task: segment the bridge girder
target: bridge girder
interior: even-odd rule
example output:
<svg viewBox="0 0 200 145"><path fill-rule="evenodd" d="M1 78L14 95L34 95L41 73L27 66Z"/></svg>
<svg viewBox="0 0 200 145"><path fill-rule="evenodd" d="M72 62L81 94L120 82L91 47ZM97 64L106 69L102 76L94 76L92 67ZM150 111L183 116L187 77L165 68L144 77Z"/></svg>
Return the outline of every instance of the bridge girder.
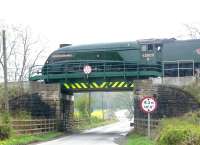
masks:
<svg viewBox="0 0 200 145"><path fill-rule="evenodd" d="M135 83L132 81L105 81L101 82L65 82L61 84L61 87L64 92L67 90L70 90L74 92L80 92L97 91L132 91L134 89Z"/></svg>

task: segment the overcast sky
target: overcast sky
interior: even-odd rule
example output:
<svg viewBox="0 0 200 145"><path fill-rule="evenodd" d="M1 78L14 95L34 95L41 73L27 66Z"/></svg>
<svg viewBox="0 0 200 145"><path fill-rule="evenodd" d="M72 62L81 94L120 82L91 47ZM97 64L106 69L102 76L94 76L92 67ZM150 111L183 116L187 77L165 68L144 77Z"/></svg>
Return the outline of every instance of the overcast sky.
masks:
<svg viewBox="0 0 200 145"><path fill-rule="evenodd" d="M200 7L198 0L131 0L0 0L0 18L1 22L18 25L21 24L25 26L30 26L33 32L44 37L49 43L49 49L56 49L60 43L70 43L74 44L106 42L125 41L131 41L146 38L165 38L176 37L185 33L185 29L182 24L192 24L196 25L200 24Z"/></svg>

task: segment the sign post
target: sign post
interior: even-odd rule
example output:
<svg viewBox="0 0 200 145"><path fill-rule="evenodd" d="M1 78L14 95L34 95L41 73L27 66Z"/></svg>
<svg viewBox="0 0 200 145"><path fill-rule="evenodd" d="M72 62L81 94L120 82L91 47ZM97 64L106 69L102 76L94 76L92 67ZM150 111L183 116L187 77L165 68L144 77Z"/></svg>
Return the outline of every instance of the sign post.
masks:
<svg viewBox="0 0 200 145"><path fill-rule="evenodd" d="M148 113L148 137L152 136L151 135L150 128L150 113Z"/></svg>
<svg viewBox="0 0 200 145"><path fill-rule="evenodd" d="M89 65L85 65L83 68L83 72L87 75L87 79L88 79L88 75L92 72L92 67ZM91 93L89 90L89 117L91 117ZM89 86L90 88L90 84L88 80Z"/></svg>
<svg viewBox="0 0 200 145"><path fill-rule="evenodd" d="M151 130L150 125L151 127L150 122L150 113L154 112L156 110L157 106L157 102L155 98L150 96L146 96L142 98L140 102L140 105L141 109L143 112L148 114L148 137L151 137L151 135L150 128Z"/></svg>

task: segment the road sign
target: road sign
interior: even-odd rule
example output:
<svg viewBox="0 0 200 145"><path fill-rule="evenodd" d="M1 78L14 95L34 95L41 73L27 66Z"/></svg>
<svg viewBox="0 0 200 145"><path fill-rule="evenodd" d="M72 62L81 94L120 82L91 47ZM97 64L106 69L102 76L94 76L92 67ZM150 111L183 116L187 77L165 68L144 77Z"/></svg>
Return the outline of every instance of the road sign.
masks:
<svg viewBox="0 0 200 145"><path fill-rule="evenodd" d="M92 71L92 67L89 65L85 65L83 69L84 73L86 74L90 74Z"/></svg>
<svg viewBox="0 0 200 145"><path fill-rule="evenodd" d="M148 115L148 137L151 137L150 128L150 113L154 111L155 111L155 110L157 107L157 102L154 97L147 96L143 98L142 98L140 102L140 106L143 112L147 113Z"/></svg>
<svg viewBox="0 0 200 145"><path fill-rule="evenodd" d="M156 102L155 98L147 96L143 98L142 99L140 102L140 106L143 112L147 113L151 113L151 112L155 111L155 110L157 107L157 100Z"/></svg>

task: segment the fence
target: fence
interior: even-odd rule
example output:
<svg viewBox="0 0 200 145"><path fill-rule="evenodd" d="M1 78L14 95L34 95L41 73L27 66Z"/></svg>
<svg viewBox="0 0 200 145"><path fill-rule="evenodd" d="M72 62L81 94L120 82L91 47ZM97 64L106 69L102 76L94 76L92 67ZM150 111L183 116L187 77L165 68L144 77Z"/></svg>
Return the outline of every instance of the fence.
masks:
<svg viewBox="0 0 200 145"><path fill-rule="evenodd" d="M147 119L135 118L134 121L135 126L134 124L134 126L135 130L143 134L147 134L148 120ZM150 123L150 127L152 131L153 130L159 125L160 121L160 120L151 119Z"/></svg>
<svg viewBox="0 0 200 145"><path fill-rule="evenodd" d="M12 126L14 130L15 130L17 134L39 134L46 133L50 131L54 131L57 130L57 123L56 119L36 119L32 120L13 120L12 122Z"/></svg>

